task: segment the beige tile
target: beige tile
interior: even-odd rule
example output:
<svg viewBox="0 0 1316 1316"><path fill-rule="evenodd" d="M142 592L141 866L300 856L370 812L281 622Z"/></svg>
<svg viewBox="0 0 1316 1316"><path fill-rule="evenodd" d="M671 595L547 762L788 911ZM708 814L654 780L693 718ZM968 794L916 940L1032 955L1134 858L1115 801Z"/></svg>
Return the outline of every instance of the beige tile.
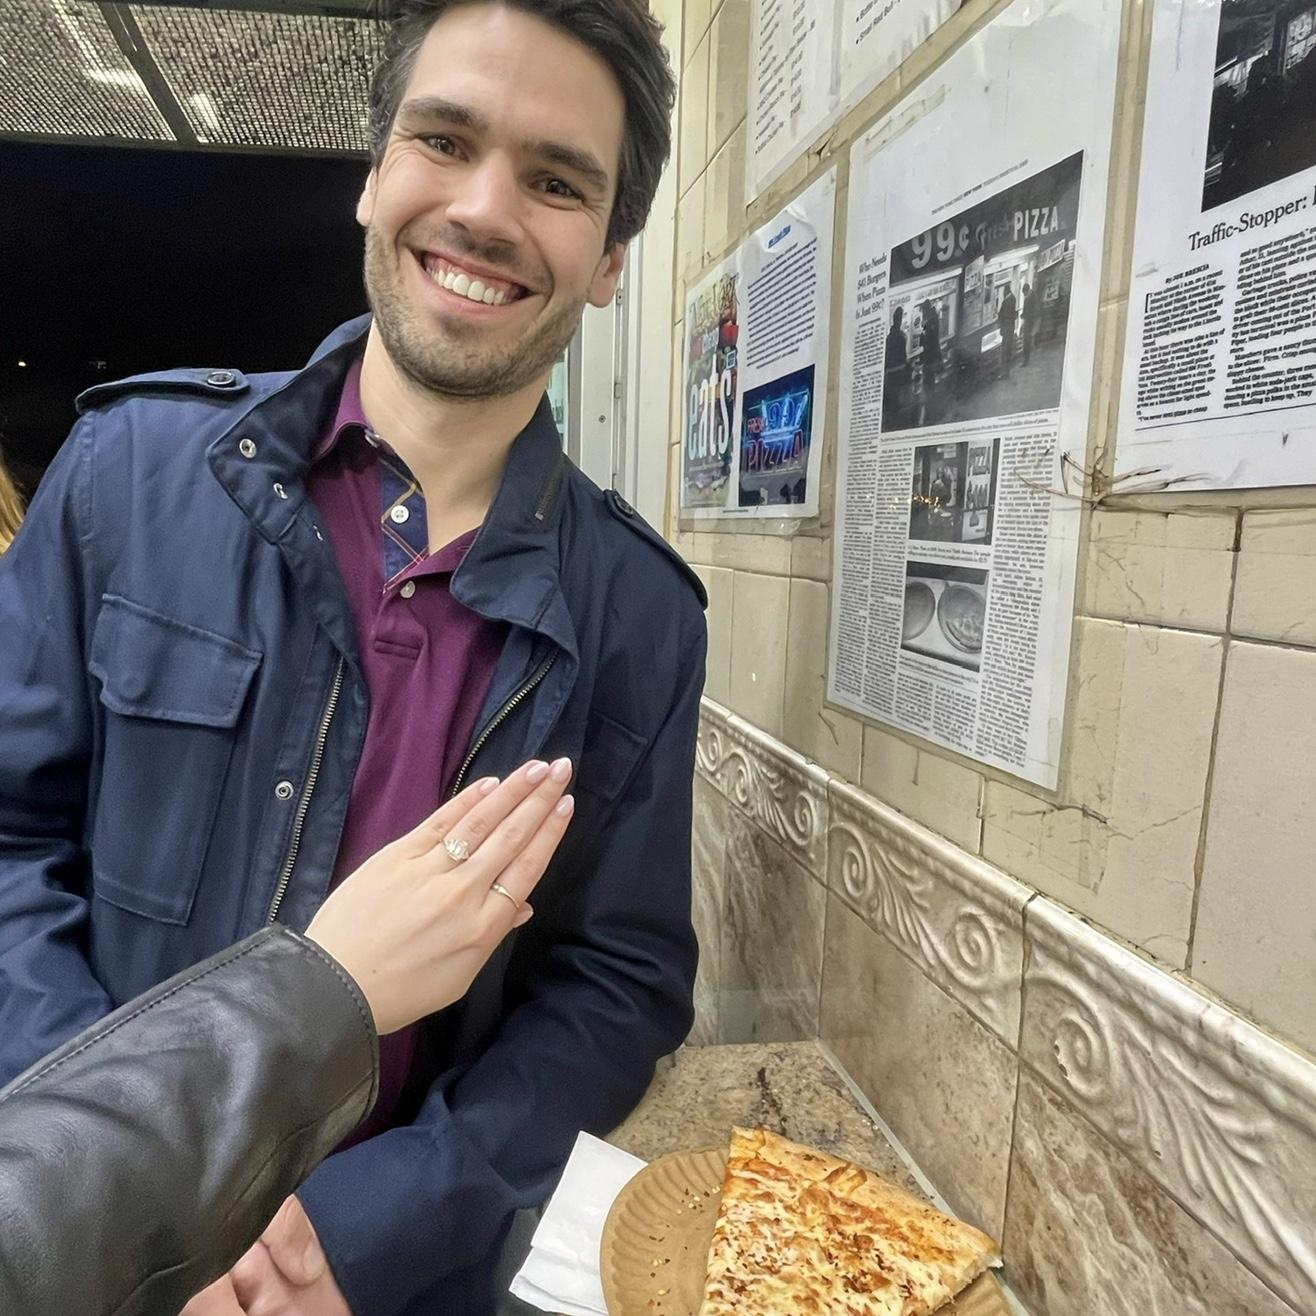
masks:
<svg viewBox="0 0 1316 1316"><path fill-rule="evenodd" d="M684 35L683 62L688 65L695 52L698 43L707 31L717 0L687 0L684 9Z"/></svg>
<svg viewBox="0 0 1316 1316"><path fill-rule="evenodd" d="M828 888L1010 1047L1017 1045L1021 1012L1021 982L1023 963L1023 911L1032 894L1030 889L864 793L833 778L829 785L830 810L827 855Z"/></svg>
<svg viewBox="0 0 1316 1316"><path fill-rule="evenodd" d="M793 749L853 782L858 779L864 728L859 720L825 705L829 606L827 585L799 579L790 581L784 712L784 739Z"/></svg>
<svg viewBox="0 0 1316 1316"><path fill-rule="evenodd" d="M776 179L748 206L747 215L750 228L755 228L767 222L781 211L787 203L802 190L817 161L810 153L804 152L797 156ZM841 204L838 208L838 224L845 208Z"/></svg>
<svg viewBox="0 0 1316 1316"><path fill-rule="evenodd" d="M923 749L870 725L865 728L861 781L866 790L897 809L948 838L974 855L980 852L982 775L932 750Z"/></svg>
<svg viewBox="0 0 1316 1316"><path fill-rule="evenodd" d="M1312 764L1312 747L1316 742L1316 653L1235 642L1228 658L1191 970L1194 976L1280 1033L1316 1053L1316 883L1313 879L1313 833L1316 828L1316 776Z"/></svg>
<svg viewBox="0 0 1316 1316"><path fill-rule="evenodd" d="M679 142L679 189L684 191L704 170L709 158L706 145L709 104L709 42L706 36L699 43L694 55L686 67L681 89L681 122Z"/></svg>
<svg viewBox="0 0 1316 1316"><path fill-rule="evenodd" d="M712 1045L720 1041L718 1019L721 985L721 936L725 897L725 858L730 826L730 806L720 792L704 778L695 778L692 850L692 918L700 950L699 967L694 990L696 1019L688 1041L693 1045Z"/></svg>
<svg viewBox="0 0 1316 1316"><path fill-rule="evenodd" d="M1083 611L1093 616L1222 633L1227 627L1233 567L1236 517L1233 513L1163 514L1148 512L1117 512L1098 509L1092 517Z"/></svg>
<svg viewBox="0 0 1316 1316"><path fill-rule="evenodd" d="M832 539L801 535L792 540L790 572L793 577L825 582L832 580L833 557L833 544Z"/></svg>
<svg viewBox="0 0 1316 1316"><path fill-rule="evenodd" d="M705 175L701 174L689 187L678 203L677 245L677 267L684 285L686 297L697 282L704 263L704 210L706 183ZM679 363L687 360L683 343L675 358Z"/></svg>
<svg viewBox="0 0 1316 1316"><path fill-rule="evenodd" d="M1021 1076L1005 1237L1005 1253L1010 1281L1027 1307L1049 1316L1294 1316L1298 1314L1273 1294L1207 1230L1097 1132L1025 1071Z"/></svg>
<svg viewBox="0 0 1316 1316"><path fill-rule="evenodd" d="M898 951L833 896L828 906L821 1009L821 1035L955 1212L999 1239L1004 1223L1011 1129L1018 1064L1014 1054Z"/></svg>
<svg viewBox="0 0 1316 1316"><path fill-rule="evenodd" d="M1028 1069L1186 1211L1300 1313L1316 1312L1316 1240L1309 1223L1316 1219L1316 1066L1202 992L1043 898L1029 904L1025 917L1028 944L1020 1054ZM1106 1188L1099 1183L1094 1196L1074 1201L1081 1221L1094 1203L1108 1200L1119 1209L1114 1232L1126 1232L1126 1204L1136 1219L1143 1192ZM1061 1238L1054 1249L1067 1269L1068 1240ZM1193 1311L1245 1311L1249 1308L1192 1306ZM1054 1191L1065 1196L1072 1185L1059 1179ZM1105 1311L1077 1304L1062 1311ZM1174 1250L1174 1236L1153 1240ZM1128 1311L1154 1310L1134 1301ZM1078 1182L1088 1173L1079 1163Z"/></svg>
<svg viewBox="0 0 1316 1316"><path fill-rule="evenodd" d="M712 23L710 39L709 92L710 112L708 116L707 147L708 158L712 159L738 126L745 121L748 110L751 0L723 0ZM745 162L742 148L740 167L742 194Z"/></svg>
<svg viewBox="0 0 1316 1316"><path fill-rule="evenodd" d="M696 769L715 783L727 798L820 882L825 882L827 870L827 837L829 822L828 773L773 737L705 698L696 755Z"/></svg>
<svg viewBox="0 0 1316 1316"><path fill-rule="evenodd" d="M1039 890L1063 894L1062 899L1077 908L1094 903L1094 893L1104 872L1107 835L1105 824L1075 805L1054 804L1024 789L1001 781L987 780L984 791L983 858Z"/></svg>
<svg viewBox="0 0 1316 1316"><path fill-rule="evenodd" d="M752 532L744 529L736 532L716 532L703 535L709 561L714 565L727 567L739 571L785 576L790 574L792 543L789 537Z"/></svg>
<svg viewBox="0 0 1316 1316"><path fill-rule="evenodd" d="M664 536L673 547L677 547L675 541L679 525L679 505L682 459L682 452L680 446L672 444L668 449L668 482L665 500L665 518L663 530Z"/></svg>
<svg viewBox="0 0 1316 1316"><path fill-rule="evenodd" d="M678 528L667 536L668 541L682 557L690 565L704 564L699 551L700 542L699 537Z"/></svg>
<svg viewBox="0 0 1316 1316"><path fill-rule="evenodd" d="M708 635L708 656L705 695L726 706L729 699L731 663L732 615L732 573L728 570L693 564L693 569L703 582L709 596L707 615Z"/></svg>
<svg viewBox="0 0 1316 1316"><path fill-rule="evenodd" d="M719 1032L725 1042L792 1041L816 1037L826 901L826 890L754 823L733 810L727 851L721 952L722 992Z"/></svg>
<svg viewBox="0 0 1316 1316"><path fill-rule="evenodd" d="M1073 907L1177 968L1185 965L1196 880L1195 871L1224 641L1209 635L1080 618L1067 754L1058 796L1050 799L1002 782L988 782L984 796L983 854L989 861Z"/></svg>
<svg viewBox="0 0 1316 1316"><path fill-rule="evenodd" d="M745 229L744 219L745 157L747 126L743 121L712 160L707 172L705 228L705 261L710 262L720 259L726 250L743 237Z"/></svg>
<svg viewBox="0 0 1316 1316"><path fill-rule="evenodd" d="M1124 75L1117 89L1111 147L1110 183L1102 262L1102 294L1104 298L1127 297L1131 264L1131 252L1136 214L1147 79L1133 72L1146 67L1145 54L1151 35L1152 7L1145 6L1136 11L1139 20L1123 23L1117 65Z"/></svg>
<svg viewBox="0 0 1316 1316"><path fill-rule="evenodd" d="M673 329L672 344L672 365L670 382L669 413L670 424L668 437L669 443L679 451L684 443L686 416L686 378L684 366L687 359L683 298L677 297L677 309L678 319ZM679 508L679 484L674 484L671 491L671 506Z"/></svg>
<svg viewBox="0 0 1316 1316"><path fill-rule="evenodd" d="M731 627L731 677L727 706L768 735L781 739L786 687L786 622L790 612L790 581L783 576L760 576L737 570L733 592Z"/></svg>
<svg viewBox="0 0 1316 1316"><path fill-rule="evenodd" d="M1316 646L1316 509L1288 511L1255 511L1244 514L1232 630L1235 634L1299 645Z"/></svg>

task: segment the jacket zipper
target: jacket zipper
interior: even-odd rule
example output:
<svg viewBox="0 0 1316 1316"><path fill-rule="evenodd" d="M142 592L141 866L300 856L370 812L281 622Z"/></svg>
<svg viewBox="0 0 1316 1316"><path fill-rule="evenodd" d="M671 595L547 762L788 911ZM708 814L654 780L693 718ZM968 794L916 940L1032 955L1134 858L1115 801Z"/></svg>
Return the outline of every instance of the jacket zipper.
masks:
<svg viewBox="0 0 1316 1316"><path fill-rule="evenodd" d="M293 872L309 806L322 764L327 737L342 687L344 663L341 655L338 660L329 696L324 709L314 747L310 768L294 822L290 844L267 916L267 925L275 922Z"/></svg>
<svg viewBox="0 0 1316 1316"><path fill-rule="evenodd" d="M459 770L449 794L450 799L456 796L462 789L466 775L473 761L495 730L535 689L544 679L553 665L557 655L554 651L521 688L508 700L480 734Z"/></svg>
<svg viewBox="0 0 1316 1316"><path fill-rule="evenodd" d="M563 470L566 459L565 455L560 455L559 460L536 506L534 517L535 521L541 523L545 521L550 507L555 498L563 476Z"/></svg>

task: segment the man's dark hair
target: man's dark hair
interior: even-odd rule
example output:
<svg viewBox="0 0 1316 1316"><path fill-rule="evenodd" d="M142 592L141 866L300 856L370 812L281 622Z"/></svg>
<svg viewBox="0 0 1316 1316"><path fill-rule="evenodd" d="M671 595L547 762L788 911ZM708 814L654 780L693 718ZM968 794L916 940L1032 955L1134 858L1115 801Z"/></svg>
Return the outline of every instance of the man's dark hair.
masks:
<svg viewBox="0 0 1316 1316"><path fill-rule="evenodd" d="M609 244L629 241L644 228L671 146L671 118L677 86L660 39L662 27L651 15L644 0L384 0L382 16L389 23L384 50L370 87L368 135L372 164L380 163L420 48L433 24L448 11L468 4L493 3L520 10L562 30L598 55L609 67L622 89L626 112L616 195L607 236Z"/></svg>

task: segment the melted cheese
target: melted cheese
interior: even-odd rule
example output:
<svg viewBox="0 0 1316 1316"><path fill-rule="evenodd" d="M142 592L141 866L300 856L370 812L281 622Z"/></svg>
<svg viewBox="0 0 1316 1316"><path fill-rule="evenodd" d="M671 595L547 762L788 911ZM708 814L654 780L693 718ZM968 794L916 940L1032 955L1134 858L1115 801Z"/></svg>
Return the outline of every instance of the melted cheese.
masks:
<svg viewBox="0 0 1316 1316"><path fill-rule="evenodd" d="M734 1131L719 1217L710 1251L705 1299L699 1316L925 1316L940 1307L981 1271L996 1252L991 1240L866 1171L764 1132Z"/></svg>

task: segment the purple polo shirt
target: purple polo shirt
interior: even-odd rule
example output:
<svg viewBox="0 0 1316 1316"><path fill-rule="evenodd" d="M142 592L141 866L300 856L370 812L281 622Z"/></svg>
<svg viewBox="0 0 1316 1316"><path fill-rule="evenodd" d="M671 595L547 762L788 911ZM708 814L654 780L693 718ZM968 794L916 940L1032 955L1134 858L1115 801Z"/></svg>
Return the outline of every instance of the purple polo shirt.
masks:
<svg viewBox="0 0 1316 1316"><path fill-rule="evenodd" d="M378 850L416 826L442 803L465 757L504 642L506 626L483 619L453 599L449 581L475 538L474 530L430 555L424 497L409 469L370 429L360 401L360 360L349 371L332 425L316 448L306 482L308 493L320 512L351 604L370 704L366 738L354 781L333 876L335 886ZM371 1115L345 1146L391 1128L393 1113L415 1058L418 1033L414 1026L382 1039L379 1099Z"/></svg>

